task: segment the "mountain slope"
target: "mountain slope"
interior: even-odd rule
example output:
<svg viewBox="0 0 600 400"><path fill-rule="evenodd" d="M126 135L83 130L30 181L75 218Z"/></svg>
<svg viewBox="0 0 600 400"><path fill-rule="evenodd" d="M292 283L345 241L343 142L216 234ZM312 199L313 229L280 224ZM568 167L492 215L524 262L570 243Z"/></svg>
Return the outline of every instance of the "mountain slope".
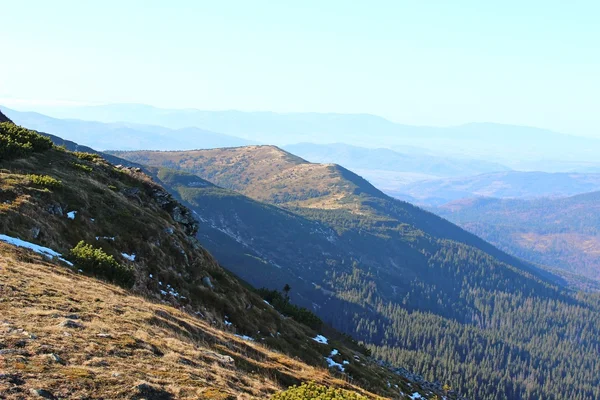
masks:
<svg viewBox="0 0 600 400"><path fill-rule="evenodd" d="M528 260L571 271L600 280L600 218L600 192L593 192L565 198L525 200L484 198L456 201L436 208L435 212L493 243L511 253Z"/></svg>
<svg viewBox="0 0 600 400"><path fill-rule="evenodd" d="M437 387L400 375L371 361L362 346L326 326L321 326L330 341L324 345L314 340L318 332L283 315L219 265L194 237L199 227L187 209L137 168L115 167L95 154L70 152L52 146L50 141L10 123L1 123L0 139L22 144L27 153L19 151L4 152L0 161L0 253L2 337L0 347L5 364L0 379L0 391L18 399L44 389L58 397L129 398L263 398L283 387L307 379L366 393L358 384L387 397L405 397L415 391L425 396Z"/></svg>
<svg viewBox="0 0 600 400"><path fill-rule="evenodd" d="M163 184L190 205L200 219L209 223L220 235L207 231L200 237L207 246L227 248L233 241L261 259L238 273L245 279L253 279L260 286L293 278L293 302L311 308L327 322L367 343L374 353L396 365L407 366L429 378L440 377L469 397L481 399L522 399L575 397L590 400L599 397L596 375L588 373L599 367L593 353L599 344L600 322L594 317L600 310L600 304L594 295L574 294L561 287L562 280L527 263L510 256L475 236L428 212L386 196L363 179L340 166L311 164L272 146L187 152L135 152L113 153L131 161L148 164L164 175ZM231 192L193 183L201 178L223 187L235 189L256 201L252 201ZM246 212L237 212L237 205L243 202ZM560 376L578 376L568 381ZM160 168L179 168L179 172Z"/></svg>
<svg viewBox="0 0 600 400"><path fill-rule="evenodd" d="M437 206L449 202L465 198L479 197L524 198L569 196L594 191L600 190L600 174L560 173L510 171L478 175L470 177L438 179L412 183L401 187L395 195L402 196L412 196L418 203Z"/></svg>
<svg viewBox="0 0 600 400"><path fill-rule="evenodd" d="M105 123L72 119L56 119L37 113L16 111L7 108L3 108L6 113L16 123L41 132L57 135L65 139L85 144L96 149L113 149L130 150L153 149L181 150L201 148L203 149L221 147L249 145L256 142L193 127L182 127L178 129L170 129L158 126L145 125L121 122Z"/></svg>

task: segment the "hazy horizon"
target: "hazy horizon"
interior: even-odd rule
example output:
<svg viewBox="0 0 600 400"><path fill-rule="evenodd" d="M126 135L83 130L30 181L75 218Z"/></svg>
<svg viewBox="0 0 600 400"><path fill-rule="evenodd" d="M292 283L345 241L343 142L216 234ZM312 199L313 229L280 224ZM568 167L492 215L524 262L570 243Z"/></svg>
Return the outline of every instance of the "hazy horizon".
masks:
<svg viewBox="0 0 600 400"><path fill-rule="evenodd" d="M485 122L538 127L572 135L600 137L600 117L595 108L600 90L600 57L595 49L600 37L595 17L600 12L598 3L586 1L574 5L533 1L496 4L469 1L416 3L383 1L369 4L327 3L254 2L230 1L213 3L180 0L174 8L158 2L130 2L106 1L99 7L91 3L64 0L50 3L42 1L9 2L3 5L2 37L11 38L3 43L3 53L11 55L0 66L0 103L10 107L45 105L127 103L152 104L161 108L247 111L361 113L377 115L401 124L423 126L455 126L471 122Z"/></svg>

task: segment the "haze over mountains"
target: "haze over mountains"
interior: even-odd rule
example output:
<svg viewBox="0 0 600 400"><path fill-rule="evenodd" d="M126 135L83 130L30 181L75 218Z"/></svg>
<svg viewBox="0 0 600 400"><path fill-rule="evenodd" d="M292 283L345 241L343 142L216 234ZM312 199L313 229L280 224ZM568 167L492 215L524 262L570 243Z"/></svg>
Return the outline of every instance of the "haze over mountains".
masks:
<svg viewBox="0 0 600 400"><path fill-rule="evenodd" d="M414 202L427 205L438 205L464 198L483 197L514 198L532 199L538 197L562 197L600 190L600 174L594 173L583 174L579 173L556 173L536 172L509 171L484 174L466 177L426 180L407 184L402 186L391 194L401 198L409 198Z"/></svg>
<svg viewBox="0 0 600 400"><path fill-rule="evenodd" d="M537 169L536 164L556 160L568 161L577 165L597 162L597 155L600 150L600 140L568 135L538 128L488 123L472 123L451 127L434 127L401 125L377 116L366 114L275 113L269 112L207 111L193 109L165 109L139 104L108 104L110 105L58 108L49 108L47 114L61 118L73 118L105 122L127 122L168 127L174 129L193 127L235 136L248 140L281 146L309 142L322 144L341 143L372 148L377 147L414 146L428 149L440 154L488 160L505 164L512 168L517 167L526 159L530 169Z"/></svg>
<svg viewBox="0 0 600 400"><path fill-rule="evenodd" d="M143 150L150 149L173 150L241 146L257 143L252 141L193 127L186 127L178 129L171 129L160 126L145 125L128 122L105 123L72 119L58 119L34 112L22 112L3 107L1 109L16 123L43 132L60 136L64 139L85 144L98 150L114 149L129 150Z"/></svg>
<svg viewBox="0 0 600 400"><path fill-rule="evenodd" d="M565 198L528 200L484 198L459 200L434 209L436 213L452 221L512 254L527 260L575 272L596 279L600 279L600 192L593 192Z"/></svg>

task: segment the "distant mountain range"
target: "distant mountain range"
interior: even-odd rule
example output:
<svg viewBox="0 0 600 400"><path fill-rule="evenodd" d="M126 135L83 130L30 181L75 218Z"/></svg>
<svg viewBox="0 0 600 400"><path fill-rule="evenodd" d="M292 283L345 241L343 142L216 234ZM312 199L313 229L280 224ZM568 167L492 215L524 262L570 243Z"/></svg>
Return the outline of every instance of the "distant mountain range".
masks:
<svg viewBox="0 0 600 400"><path fill-rule="evenodd" d="M432 179L436 177L451 177L475 175L488 172L509 171L508 167L497 163L466 158L457 158L429 155L425 149L406 148L396 151L385 148L366 148L348 145L343 143L327 144L302 143L293 145L285 146L284 149L311 162L320 163L334 163L342 165L364 177L377 187L385 191L395 192L405 184L417 181Z"/></svg>
<svg viewBox="0 0 600 400"><path fill-rule="evenodd" d="M252 141L193 127L188 127L177 129L171 129L159 126L145 125L127 122L108 123L70 119L59 119L32 112L21 112L2 107L6 115L18 124L42 132L59 135L64 139L85 144L99 150L113 149L126 150L150 150L154 149L169 150L201 149L250 145L257 143Z"/></svg>
<svg viewBox="0 0 600 400"><path fill-rule="evenodd" d="M244 112L238 111L206 111L194 109L164 109L138 104L112 104L100 106L77 107L49 110L52 116L107 122L126 122L162 126L174 129L193 127L239 137L248 140L280 146L305 142L324 144L329 143L345 143L357 146L376 147L417 146L441 154L484 159L502 163L512 167L527 159L532 169L537 169L535 161L558 160L578 162L586 161L597 163L597 155L600 151L600 140L567 135L544 129L529 127L488 123L474 123L451 127L434 127L402 125L374 115L364 114Z"/></svg>
<svg viewBox="0 0 600 400"><path fill-rule="evenodd" d="M437 206L460 199L478 197L519 198L552 197L562 197L600 190L600 174L527 172L515 171L507 171L478 175L469 177L451 178L422 181L408 184L401 187L396 191L388 191L389 195L423 205Z"/></svg>
<svg viewBox="0 0 600 400"><path fill-rule="evenodd" d="M527 260L567 270L600 280L600 192L593 192L565 198L526 200L483 198L459 200L436 208L435 212L496 245L510 253Z"/></svg>

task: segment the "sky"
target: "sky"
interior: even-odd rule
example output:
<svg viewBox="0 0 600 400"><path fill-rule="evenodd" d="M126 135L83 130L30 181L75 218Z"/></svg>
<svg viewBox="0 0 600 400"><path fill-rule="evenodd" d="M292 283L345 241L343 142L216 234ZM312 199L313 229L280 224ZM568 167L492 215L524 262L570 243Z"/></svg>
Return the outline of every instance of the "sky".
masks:
<svg viewBox="0 0 600 400"><path fill-rule="evenodd" d="M122 103L143 103L160 107L255 111L372 113L399 123L421 125L456 125L471 122L495 122L543 127L570 134L600 137L600 50L599 1L510 0L500 1L436 0L389 1L185 0L155 1L118 0L90 1L0 0L0 49L0 105L26 110L51 105Z"/></svg>

